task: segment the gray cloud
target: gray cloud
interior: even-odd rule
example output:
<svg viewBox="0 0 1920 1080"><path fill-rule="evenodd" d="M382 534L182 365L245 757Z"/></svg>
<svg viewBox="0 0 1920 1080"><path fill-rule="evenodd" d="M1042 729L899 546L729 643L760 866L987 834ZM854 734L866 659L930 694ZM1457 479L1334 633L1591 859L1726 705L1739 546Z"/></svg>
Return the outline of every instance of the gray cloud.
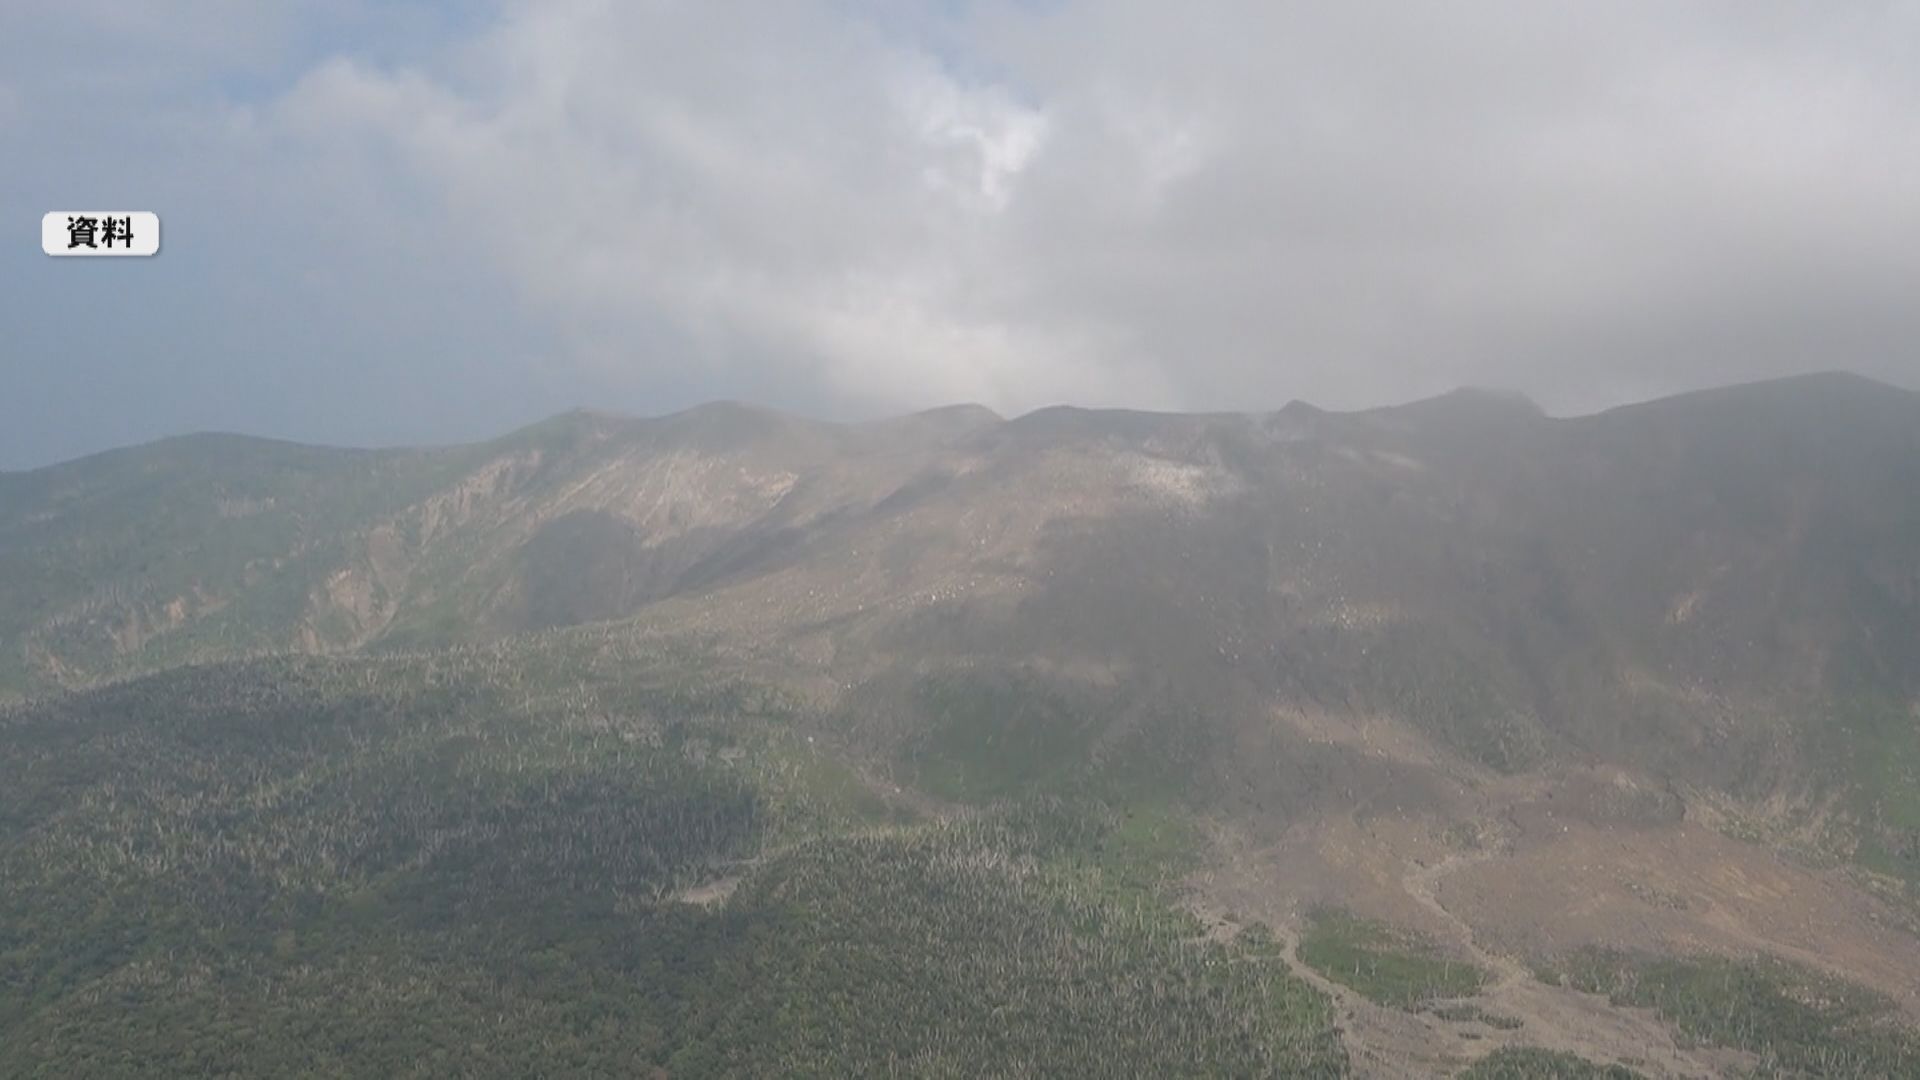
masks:
<svg viewBox="0 0 1920 1080"><path fill-rule="evenodd" d="M291 104L328 125L381 131L469 215L490 220L489 248L546 308L592 332L579 348L617 367L626 319L665 320L693 331L703 362L796 367L857 404L888 408L970 397L1011 409L1064 399L1212 408L1304 396L1354 405L1482 381L1520 387L1572 408L1686 385L1844 364L1911 381L1920 322L1895 282L1920 280L1920 118L1915 5L1464 4L1423 6L1104 2L978 9L961 28L963 66L832 5L781 5L776 16L734 5L529 4L465 53L464 81L340 65L310 78Z"/></svg>
<svg viewBox="0 0 1920 1080"><path fill-rule="evenodd" d="M1182 408L1270 408L1294 397L1358 407L1476 383L1518 388L1567 411L1690 387L1835 366L1920 385L1920 313L1907 295L1920 270L1920 4L1470 2L1442 5L1075 0L912 7L825 0L772 5L513 0L484 23L395 48L316 48L283 22L251 29L290 59L269 73L285 90L207 106L225 153L262 153L310 206L350 190L362 221L406 220L427 288L457 270L503 292L550 385L646 403L728 394L831 413L870 413L969 399L1014 411L1056 401ZM479 347L474 363L526 364ZM32 93L13 87L0 121Z"/></svg>

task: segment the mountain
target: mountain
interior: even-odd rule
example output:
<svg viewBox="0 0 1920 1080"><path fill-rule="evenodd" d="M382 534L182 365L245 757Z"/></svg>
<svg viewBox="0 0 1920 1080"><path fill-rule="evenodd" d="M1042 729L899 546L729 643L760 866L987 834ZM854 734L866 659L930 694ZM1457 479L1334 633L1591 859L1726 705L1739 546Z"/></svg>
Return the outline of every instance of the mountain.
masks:
<svg viewBox="0 0 1920 1080"><path fill-rule="evenodd" d="M9 936L0 936L0 1040L31 1047L36 1068L135 1060L270 1071L326 1044L330 1071L509 1071L528 1066L473 1017L493 1009L588 1073L642 1060L676 1075L875 1071L1110 1074L1123 1061L1210 1062L1205 1072L1576 1074L1611 1067L1659 1075L1905 1068L1920 997L1920 395L1839 373L1727 388L1563 420L1509 395L1473 390L1369 412L1178 415L1054 408L1009 420L967 405L870 424L832 425L727 403L651 420L572 412L485 444L429 450L336 451L230 436L191 436L0 478L0 818ZM375 989L459 1037L421 1045L399 1025L314 1004ZM315 1028L288 1035L259 999L307 1003ZM1131 1034L1098 1050L1078 1033L1118 1026ZM188 1032L156 1051L152 1030L171 1016ZM105 1025L100 1002L126 1000L132 1021Z"/></svg>

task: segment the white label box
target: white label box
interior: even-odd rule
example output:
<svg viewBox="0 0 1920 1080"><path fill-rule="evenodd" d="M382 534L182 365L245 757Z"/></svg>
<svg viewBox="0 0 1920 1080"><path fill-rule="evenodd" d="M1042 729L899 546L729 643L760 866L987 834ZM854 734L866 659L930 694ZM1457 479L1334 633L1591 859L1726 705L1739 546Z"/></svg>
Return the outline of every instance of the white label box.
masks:
<svg viewBox="0 0 1920 1080"><path fill-rule="evenodd" d="M116 210L51 211L42 218L42 251L51 256L152 256L158 252L160 241L160 222L156 212Z"/></svg>

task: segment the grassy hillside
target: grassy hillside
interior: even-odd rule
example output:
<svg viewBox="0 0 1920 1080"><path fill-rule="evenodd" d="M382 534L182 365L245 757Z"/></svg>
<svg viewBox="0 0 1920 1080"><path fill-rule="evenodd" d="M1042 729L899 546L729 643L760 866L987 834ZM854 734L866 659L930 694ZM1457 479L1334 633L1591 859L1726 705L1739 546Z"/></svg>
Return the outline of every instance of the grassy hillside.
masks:
<svg viewBox="0 0 1920 1080"><path fill-rule="evenodd" d="M202 436L172 440L7 478L0 502L0 643L0 685L19 693L115 672L135 656L143 668L291 646L314 590L347 558L353 533L419 499L458 470L463 454L336 451L228 436Z"/></svg>
<svg viewBox="0 0 1920 1080"><path fill-rule="evenodd" d="M1694 1040L1753 1053L1761 1076L1907 1076L1920 1067L1920 1036L1904 1025L1889 1001L1855 986L1778 960L1711 957L1662 957L1608 950L1584 950L1561 960L1554 975L1567 985L1608 996L1615 1002L1654 1009Z"/></svg>
<svg viewBox="0 0 1920 1080"><path fill-rule="evenodd" d="M1622 1066L1599 1066L1570 1053L1550 1051L1534 1048L1504 1048L1493 1053L1460 1075L1460 1080L1636 1080L1642 1075Z"/></svg>
<svg viewBox="0 0 1920 1080"><path fill-rule="evenodd" d="M1346 985L1373 1002L1407 1008L1437 999L1471 996L1483 986L1488 976L1471 963L1439 954L1430 943L1380 923L1337 910L1323 909L1311 912L1299 948L1301 959L1333 981Z"/></svg>

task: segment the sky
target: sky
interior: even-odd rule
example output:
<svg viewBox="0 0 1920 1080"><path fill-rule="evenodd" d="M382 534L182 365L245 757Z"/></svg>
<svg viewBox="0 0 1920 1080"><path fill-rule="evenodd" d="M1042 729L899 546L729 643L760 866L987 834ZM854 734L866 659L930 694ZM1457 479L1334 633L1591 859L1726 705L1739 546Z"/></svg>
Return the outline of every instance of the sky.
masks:
<svg viewBox="0 0 1920 1080"><path fill-rule="evenodd" d="M190 430L224 430L351 446L438 443L488 437L574 406L652 416L720 397L846 420L973 400L1010 415L1053 403L1179 410L1267 410L1301 398L1332 409L1397 403L1467 385L1521 391L1559 415L1721 384L1834 368L1920 388L1920 2L1481 0L1297 3L1286 0L689 0L5 0L0 5L0 468L20 469ZM63 209L153 210L162 218L163 250L153 259L54 259L39 251L40 216Z"/></svg>

